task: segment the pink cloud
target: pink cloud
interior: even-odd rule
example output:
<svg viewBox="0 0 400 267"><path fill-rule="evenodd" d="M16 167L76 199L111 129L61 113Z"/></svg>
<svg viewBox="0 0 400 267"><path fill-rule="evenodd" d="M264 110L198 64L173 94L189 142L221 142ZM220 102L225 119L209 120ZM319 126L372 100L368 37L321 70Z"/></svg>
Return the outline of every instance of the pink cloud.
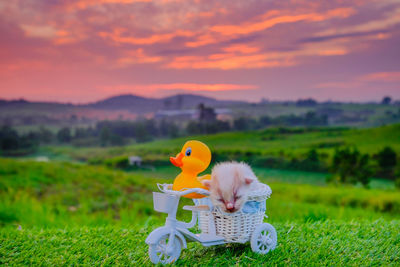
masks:
<svg viewBox="0 0 400 267"><path fill-rule="evenodd" d="M215 25L211 27L209 32L198 37L197 40L187 42L186 45L190 47L196 47L216 43L222 41L227 37L232 38L232 36L247 35L252 33L266 30L280 24L286 24L304 21L309 22L317 22L335 18L345 18L355 13L354 9L349 7L345 8L338 8L330 10L324 13L314 13L292 14L282 14L283 12L276 10L269 11L264 14L253 21L247 21L239 25Z"/></svg>
<svg viewBox="0 0 400 267"><path fill-rule="evenodd" d="M359 78L363 81L370 82L368 81L381 82L400 82L400 71L397 71L393 72L384 72L372 73L365 75Z"/></svg>
<svg viewBox="0 0 400 267"><path fill-rule="evenodd" d="M132 84L109 86L102 86L101 89L106 92L120 92L118 93L127 92L156 92L162 90L172 90L195 91L206 91L210 92L223 91L250 90L258 89L258 86L254 85L230 84L209 84L187 83L172 83L168 84Z"/></svg>
<svg viewBox="0 0 400 267"><path fill-rule="evenodd" d="M144 45L149 45L157 43L169 42L172 39L179 36L184 37L188 37L193 35L193 33L189 31L185 31L179 30L178 31L169 33L153 34L147 37L137 37L129 36L129 34L126 34L127 30L120 28L115 28L112 33L106 32L99 32L98 35L103 38L111 40L118 44L125 43L123 44Z"/></svg>
<svg viewBox="0 0 400 267"><path fill-rule="evenodd" d="M351 80L345 81L336 81L320 83L314 86L316 88L335 88L348 89L365 87L372 82L396 83L400 82L400 74L399 70L394 72L383 72L371 73L364 75L358 76Z"/></svg>

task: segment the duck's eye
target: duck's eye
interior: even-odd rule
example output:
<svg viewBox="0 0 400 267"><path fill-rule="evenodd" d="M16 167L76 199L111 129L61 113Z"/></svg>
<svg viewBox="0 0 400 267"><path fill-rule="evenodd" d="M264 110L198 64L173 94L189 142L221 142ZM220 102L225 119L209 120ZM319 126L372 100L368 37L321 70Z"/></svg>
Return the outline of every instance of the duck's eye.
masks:
<svg viewBox="0 0 400 267"><path fill-rule="evenodd" d="M224 203L225 202L223 198L216 199L219 200L217 201Z"/></svg>
<svg viewBox="0 0 400 267"><path fill-rule="evenodd" d="M188 149L187 147L185 154L186 156L190 156L192 151L190 147Z"/></svg>

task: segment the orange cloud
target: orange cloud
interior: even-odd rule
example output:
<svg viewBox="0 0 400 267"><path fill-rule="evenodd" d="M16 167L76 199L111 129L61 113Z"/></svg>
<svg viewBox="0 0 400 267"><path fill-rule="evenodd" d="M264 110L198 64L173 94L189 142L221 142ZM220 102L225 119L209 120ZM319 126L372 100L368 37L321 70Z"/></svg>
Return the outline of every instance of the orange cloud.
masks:
<svg viewBox="0 0 400 267"><path fill-rule="evenodd" d="M266 19L267 20L253 22L249 23L245 23L240 25L225 25L215 26L210 29L213 31L225 35L248 34L255 32L264 30L272 27L278 24L298 22L301 21L321 21L333 18L334 17L341 17L339 18L347 17L355 12L352 8L338 8L329 11L324 14L312 13L296 15L284 15ZM271 13L269 12L263 15L269 17Z"/></svg>
<svg viewBox="0 0 400 267"><path fill-rule="evenodd" d="M400 72L379 72L377 73L373 73L362 76L362 77L359 78L364 81L374 81L393 82L400 82Z"/></svg>
<svg viewBox="0 0 400 267"><path fill-rule="evenodd" d="M148 37L141 38L129 36L123 36L123 33L127 30L119 28L115 28L112 33L102 32L98 33L98 35L104 38L109 39L117 43L122 43L138 45L148 45L163 42L167 42L174 38L179 36L183 36L188 37L193 35L193 33L189 31L178 30L178 31L170 33L159 34L155 34Z"/></svg>
<svg viewBox="0 0 400 267"><path fill-rule="evenodd" d="M238 45L234 45L224 48L223 47L223 51L230 53L233 53L238 52L244 54L254 53L259 52L260 48L252 46L251 46L244 44L236 44Z"/></svg>
<svg viewBox="0 0 400 267"><path fill-rule="evenodd" d="M213 54L207 57L195 56L180 57L174 58L172 62L168 63L165 67L169 68L178 69L220 69L224 70L235 69L248 69L257 68L276 67L291 66L296 63L290 58L280 59L274 59L272 55L264 54L243 55L227 54Z"/></svg>
<svg viewBox="0 0 400 267"><path fill-rule="evenodd" d="M332 88L349 89L364 86L371 82L400 82L400 72L383 72L371 73L357 77L352 80L348 81L336 82L331 82L321 83L314 86L316 88Z"/></svg>
<svg viewBox="0 0 400 267"><path fill-rule="evenodd" d="M276 10L270 11L259 17L256 21L243 23L239 25L217 25L210 28L211 34L209 33L198 36L196 40L186 42L186 46L191 47L196 47L219 42L227 37L232 38L231 36L244 35L265 30L279 24L293 23L295 22L306 21L315 22L327 20L333 18L345 18L355 13L354 8L337 8L324 13L311 13L292 15L280 15L279 11Z"/></svg>
<svg viewBox="0 0 400 267"><path fill-rule="evenodd" d="M86 34L84 32L86 29L74 21L67 25L63 25L55 26L51 24L21 24L20 27L24 32L27 37L47 39L53 42L54 44L58 45L77 42L86 38Z"/></svg>
<svg viewBox="0 0 400 267"><path fill-rule="evenodd" d="M324 36L355 33L365 32L378 31L387 29L387 28L400 23L400 7L390 12L388 12L384 18L378 20L374 20L354 25L349 25L340 27L336 27L331 29L328 29L315 35L318 36Z"/></svg>
<svg viewBox="0 0 400 267"><path fill-rule="evenodd" d="M257 89L259 86L252 85L230 84L208 84L186 83L172 83L168 84L156 84L134 85L126 85L108 86L100 88L106 91L117 91L121 92L144 91L149 92L147 91L170 90L174 90L197 91L207 91L212 92L221 91L244 90L250 90Z"/></svg>
<svg viewBox="0 0 400 267"><path fill-rule="evenodd" d="M150 63L154 63L158 62L162 60L162 57L152 56L147 55L142 48L140 48L135 50L131 50L127 52L125 52L125 55L117 60L116 67L125 67L129 65L137 64Z"/></svg>
<svg viewBox="0 0 400 267"><path fill-rule="evenodd" d="M226 14L227 12L228 11L224 8L217 8L208 11L196 12L188 12L185 16L187 20L190 20L196 18L208 18L221 14Z"/></svg>
<svg viewBox="0 0 400 267"><path fill-rule="evenodd" d="M57 30L53 26L49 25L34 25L22 24L21 27L27 36L32 37L43 38L50 39L56 36Z"/></svg>
<svg viewBox="0 0 400 267"><path fill-rule="evenodd" d="M348 53L349 52L345 49L329 49L331 50L327 49L329 50L322 50L318 52L319 55L326 56L331 56L344 55Z"/></svg>
<svg viewBox="0 0 400 267"><path fill-rule="evenodd" d="M223 53L217 53L204 56L184 56L172 58L172 61L165 65L166 68L181 69L220 69L224 70L237 69L269 68L276 67L286 67L295 65L300 62L300 58L312 56L339 56L347 54L348 50L339 42L335 41L326 41L328 42L314 43L303 45L298 50L277 52L266 52L262 53L260 47L251 46L242 44L238 45L233 45L228 47L222 48Z"/></svg>

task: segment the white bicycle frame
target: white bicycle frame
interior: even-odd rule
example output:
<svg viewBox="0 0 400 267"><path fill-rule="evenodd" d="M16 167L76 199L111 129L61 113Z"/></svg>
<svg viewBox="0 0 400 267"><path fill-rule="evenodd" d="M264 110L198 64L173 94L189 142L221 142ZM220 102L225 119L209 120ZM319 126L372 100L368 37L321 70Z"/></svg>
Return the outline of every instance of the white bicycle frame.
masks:
<svg viewBox="0 0 400 267"><path fill-rule="evenodd" d="M154 209L159 212L167 213L168 215L165 222L165 226L158 228L151 233L146 240L147 245L156 242L158 236L164 234L169 233L169 241L167 247L167 253L172 253L173 249L173 245L176 237L178 237L183 247L186 247L186 240L194 242L199 242L204 246L216 245L225 243L224 238L216 235L208 234L193 234L187 229L196 226L198 215L198 211L192 209L192 218L190 222L181 222L176 219L176 215L180 197L192 193L198 193L207 196L209 195L209 191L199 188L193 188L180 191L176 191L168 189L159 184L158 186L161 192L153 192L154 205Z"/></svg>

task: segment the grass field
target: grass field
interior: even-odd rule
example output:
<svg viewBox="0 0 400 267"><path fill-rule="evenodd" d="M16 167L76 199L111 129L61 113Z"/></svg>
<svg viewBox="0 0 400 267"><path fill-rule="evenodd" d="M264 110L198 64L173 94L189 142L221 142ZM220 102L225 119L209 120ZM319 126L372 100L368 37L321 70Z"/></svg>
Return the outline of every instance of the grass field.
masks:
<svg viewBox="0 0 400 267"><path fill-rule="evenodd" d="M41 163L23 160L0 159L0 264L15 265L151 265L144 240L153 229L162 225L166 215L157 213L152 208L151 191L155 190L156 182L172 181L177 170L169 168L125 172L100 166L62 162ZM400 265L400 194L394 189L368 189L353 187L336 187L303 183L307 173L298 173L299 183L288 183L291 173L286 173L286 178L280 178L279 172L274 179L271 170L266 170L259 178L270 185L273 190L272 198L267 201L268 222L274 225L278 232L278 248L265 256L254 254L248 245L226 245L204 249L198 244L190 244L182 253L177 265L201 266L261 265L267 263L275 265L343 265L347 266L380 265ZM183 211L178 217L187 221L191 215ZM181 206L189 201L183 200Z"/></svg>
<svg viewBox="0 0 400 267"><path fill-rule="evenodd" d="M156 190L156 182L171 183L180 170L168 164L168 156L176 154L187 138L180 138L121 147L89 148L59 147L46 147L30 158L10 159L0 158L0 265L43 265L47 266L64 265L151 265L144 240L151 231L164 223L165 215L154 211L152 205L152 191ZM258 166L253 169L261 181L270 185L273 191L272 197L267 202L268 222L274 225L278 233L278 248L265 256L254 254L248 245L226 245L204 249L198 244L190 244L176 264L188 266L217 266L245 265L258 266L267 264L278 265L324 265L365 266L400 265L400 195L392 181L373 179L368 189L357 186L334 186L325 184L326 173L271 169ZM244 158L250 153L258 153L264 155L299 155L314 147L329 158L338 144L356 145L362 152L374 154L387 144L400 151L400 124L370 129L295 129L291 131L272 129L251 132L227 133L193 138L205 141L216 154L227 151ZM95 159L112 159L133 154L141 155L145 160L144 168L124 170L108 167L104 164L87 164ZM190 212L180 210L177 219L189 221ZM35 162L34 158L41 155L49 156L51 162ZM147 163L156 160L167 163L153 166ZM186 199L182 199L180 206L191 203Z"/></svg>
<svg viewBox="0 0 400 267"><path fill-rule="evenodd" d="M189 244L187 249L183 251L176 265L183 266L235 266L288 265L366 266L398 265L400 261L399 247L400 243L400 221L389 222L382 220L373 221L351 222L331 221L307 223L279 223L275 224L278 234L278 245L276 249L265 256L253 253L248 245L226 245L208 248L202 247L198 244ZM152 227L132 226L126 228L112 227L83 227L67 229L26 229L16 230L0 229L0 264L9 265L37 265L54 266L67 265L112 266L118 265L127 266L151 266L144 241Z"/></svg>
<svg viewBox="0 0 400 267"><path fill-rule="evenodd" d="M274 128L257 131L221 133L213 135L195 136L189 138L202 141L206 143L214 153L226 153L242 157L249 153L274 156L282 156L290 158L292 156L302 156L311 149L315 149L329 159L334 152L335 148L342 145L355 146L363 153L367 153L372 154L376 153L386 146L391 146L395 151L400 152L400 140L399 136L400 128L400 124L395 124L376 128L362 129L329 128L315 129L293 128L289 130ZM136 144L120 147L97 147L79 148L66 146L62 147L45 147L38 153L54 155L66 155L72 159L81 161L85 161L95 158L107 158L126 155L139 155L147 159L165 160L166 156L175 155L189 137L184 137L170 140L158 140L150 143Z"/></svg>

